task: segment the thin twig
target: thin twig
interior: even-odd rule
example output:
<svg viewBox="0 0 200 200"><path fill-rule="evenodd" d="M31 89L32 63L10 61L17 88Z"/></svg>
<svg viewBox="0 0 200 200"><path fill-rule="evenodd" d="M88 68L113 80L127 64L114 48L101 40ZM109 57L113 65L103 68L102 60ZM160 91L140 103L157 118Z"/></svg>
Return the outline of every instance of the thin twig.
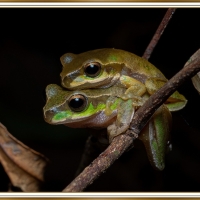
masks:
<svg viewBox="0 0 200 200"><path fill-rule="evenodd" d="M77 192L82 191L103 173L107 169L112 165L112 163L122 155L124 151L126 151L133 142L133 141L140 132L145 125L153 114L156 109L162 104L163 104L170 95L177 90L180 85L187 80L195 75L200 69L200 56L190 63L184 68L179 72L171 79L160 89L149 98L141 108L137 110L135 114L132 122L130 128L135 134L130 134L130 130L125 133L114 138L112 142L107 149L96 158L89 166L85 168L83 172L70 183L62 192Z"/></svg>
<svg viewBox="0 0 200 200"><path fill-rule="evenodd" d="M151 41L147 47L142 57L147 60L149 59L152 53L160 38L165 29L169 22L176 9L177 8L169 8L166 13L158 28L155 33Z"/></svg>
<svg viewBox="0 0 200 200"><path fill-rule="evenodd" d="M105 151L98 156L89 166L85 168L83 172L72 181L63 191L64 192L78 192L82 191L103 173L112 165L114 161L118 159L123 153L123 152L127 150L129 146L133 143L134 138L133 137L126 134L122 134L124 135L119 135L118 137L114 138L112 142Z"/></svg>

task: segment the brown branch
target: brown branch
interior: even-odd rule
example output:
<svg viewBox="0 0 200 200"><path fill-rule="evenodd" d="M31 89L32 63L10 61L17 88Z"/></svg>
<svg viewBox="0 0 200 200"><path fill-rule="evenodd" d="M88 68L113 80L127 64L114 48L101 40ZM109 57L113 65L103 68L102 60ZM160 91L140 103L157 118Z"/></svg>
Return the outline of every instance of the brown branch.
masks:
<svg viewBox="0 0 200 200"><path fill-rule="evenodd" d="M171 79L160 89L150 97L142 107L136 111L132 122L130 128L135 134L130 134L130 130L125 133L114 138L112 142L107 149L96 158L89 166L85 168L83 172L70 183L62 192L75 192L82 191L103 173L107 169L112 165L112 163L122 155L124 151L126 151L136 138L137 136L153 114L156 109L162 104L163 104L170 95L177 90L180 85L187 80L195 75L200 69L200 57L198 57L191 62Z"/></svg>
<svg viewBox="0 0 200 200"><path fill-rule="evenodd" d="M114 161L118 159L128 148L132 143L134 139L135 138L126 134L123 134L113 139L112 143L108 146L108 148L95 159L89 166L85 168L83 172L72 181L63 191L64 192L78 192L82 191L104 172L112 165Z"/></svg>
<svg viewBox="0 0 200 200"><path fill-rule="evenodd" d="M176 9L177 8L169 8L166 13L161 22L152 39L146 49L142 57L147 60L149 59L152 53L160 38L169 22Z"/></svg>

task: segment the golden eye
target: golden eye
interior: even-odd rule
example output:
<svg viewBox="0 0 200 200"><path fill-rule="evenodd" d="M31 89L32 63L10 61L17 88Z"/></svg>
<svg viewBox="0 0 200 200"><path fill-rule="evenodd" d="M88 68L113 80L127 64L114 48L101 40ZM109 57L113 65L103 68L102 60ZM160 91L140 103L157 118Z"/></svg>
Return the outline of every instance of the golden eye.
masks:
<svg viewBox="0 0 200 200"><path fill-rule="evenodd" d="M87 105L87 98L81 94L77 94L73 95L69 98L68 103L69 106L72 111L79 112L83 111L86 107Z"/></svg>
<svg viewBox="0 0 200 200"><path fill-rule="evenodd" d="M98 76L100 74L101 70L101 64L97 62L93 62L86 64L84 68L84 71L86 75L93 78L94 77Z"/></svg>

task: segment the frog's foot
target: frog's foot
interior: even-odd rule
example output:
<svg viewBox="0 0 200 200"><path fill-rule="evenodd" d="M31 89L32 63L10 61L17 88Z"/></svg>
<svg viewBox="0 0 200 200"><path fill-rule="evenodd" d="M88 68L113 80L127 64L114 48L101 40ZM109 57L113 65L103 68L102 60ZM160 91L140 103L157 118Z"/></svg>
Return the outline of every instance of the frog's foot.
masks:
<svg viewBox="0 0 200 200"><path fill-rule="evenodd" d="M146 86L141 82L132 77L124 75L123 74L120 78L120 82L123 86L123 87L127 88L127 89L124 94L123 98L124 100L133 99L134 106L140 106L144 103L142 98L141 98L146 92Z"/></svg>
<svg viewBox="0 0 200 200"><path fill-rule="evenodd" d="M167 100L165 103L165 104L171 112L172 111L176 111L180 110L186 106L187 102L186 98L177 91L175 91ZM150 78L152 79L147 79L145 83L148 92L151 96L154 93L166 83L166 81L161 80L154 78Z"/></svg>
<svg viewBox="0 0 200 200"><path fill-rule="evenodd" d="M185 106L187 103L187 102L186 98L177 91L175 91L168 99L165 103L165 104L171 112L180 110L185 107Z"/></svg>
<svg viewBox="0 0 200 200"><path fill-rule="evenodd" d="M112 106L114 110L115 108L115 106L119 105L115 102L117 102L116 99L118 98L114 97L112 97L112 96L108 98L106 102L105 114L108 116L112 114L113 110L111 108ZM119 98L118 100L120 100Z"/></svg>
<svg viewBox="0 0 200 200"><path fill-rule="evenodd" d="M109 141L110 144L114 138L115 137L125 132L129 127L129 125L127 124L122 124L118 125L117 122L114 122L114 123L108 126L107 129Z"/></svg>
<svg viewBox="0 0 200 200"><path fill-rule="evenodd" d="M124 93L131 93L136 95L137 96L142 96L146 91L146 86L144 84L137 80L129 76L123 75L120 77L120 81L122 85L126 88L128 88L126 92Z"/></svg>
<svg viewBox="0 0 200 200"><path fill-rule="evenodd" d="M123 97L121 98L124 100L132 99L133 101L133 105L136 106L141 106L143 105L145 101L142 97L142 96L146 91L146 90L139 88L135 86L132 86L128 88L125 92Z"/></svg>
<svg viewBox="0 0 200 200"><path fill-rule="evenodd" d="M119 104L118 109L117 117L116 121L111 124L111 125L107 127L107 131L109 139L109 143L110 141L110 144L114 137L115 137L123 133L128 129L133 117L135 111L135 107L133 105L133 101L132 99L128 99L130 100L120 102L120 106Z"/></svg>

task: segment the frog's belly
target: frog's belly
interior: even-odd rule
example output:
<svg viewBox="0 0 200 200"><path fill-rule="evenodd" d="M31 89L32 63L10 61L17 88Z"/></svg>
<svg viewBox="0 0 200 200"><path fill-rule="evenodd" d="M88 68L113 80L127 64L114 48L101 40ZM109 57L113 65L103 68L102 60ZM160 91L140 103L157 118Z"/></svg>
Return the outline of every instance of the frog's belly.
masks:
<svg viewBox="0 0 200 200"><path fill-rule="evenodd" d="M98 114L82 119L79 119L73 122L63 124L66 126L73 128L106 128L116 120L117 112L113 112L112 114L108 116L102 111L100 113L96 113Z"/></svg>

